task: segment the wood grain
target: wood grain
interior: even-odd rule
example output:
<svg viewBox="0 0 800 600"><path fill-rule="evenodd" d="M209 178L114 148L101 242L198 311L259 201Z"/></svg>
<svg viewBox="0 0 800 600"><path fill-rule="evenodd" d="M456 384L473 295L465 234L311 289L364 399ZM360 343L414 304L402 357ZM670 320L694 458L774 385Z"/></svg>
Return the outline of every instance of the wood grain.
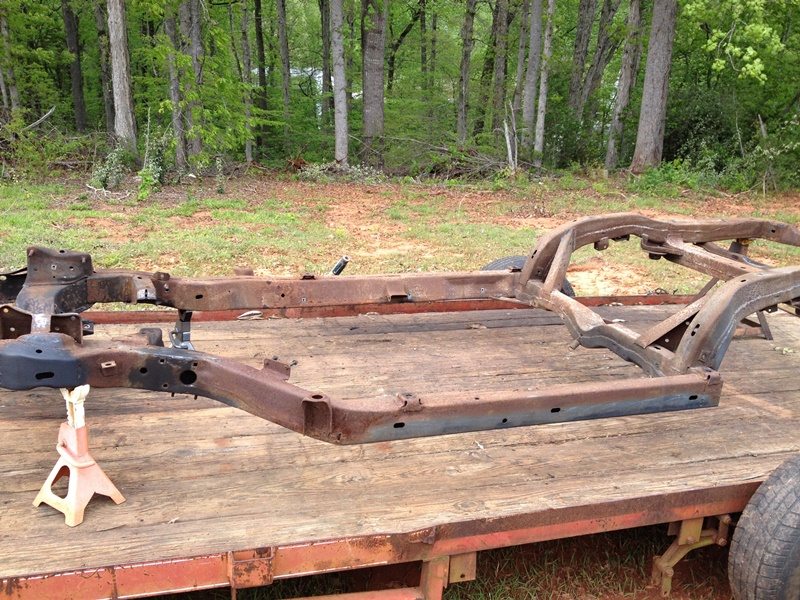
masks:
<svg viewBox="0 0 800 600"><path fill-rule="evenodd" d="M120 506L96 498L87 509L85 522L74 530L65 527L62 516L47 507L33 508L30 502L56 459L54 444L64 409L58 390L0 393L0 577L118 564L356 535L410 531L453 521L477 521L630 498L652 499L663 493L760 480L786 457L800 450L797 428L800 415L800 321L785 314L769 317L776 340L735 340L722 367L726 385L718 408L482 432L341 448L310 439L213 401L130 390L98 390L89 395L87 411L93 455L129 500ZM265 356L297 361L291 381L345 397L360 397L405 390L417 392L532 389L557 383L639 377L641 371L604 350L568 349L570 339L559 319L536 310L401 315L366 315L336 319L276 320L197 324L196 347L257 365ZM606 318L619 318L636 331L643 331L675 309L627 307L602 309ZM137 330L138 326L103 326L97 335L118 336Z"/></svg>

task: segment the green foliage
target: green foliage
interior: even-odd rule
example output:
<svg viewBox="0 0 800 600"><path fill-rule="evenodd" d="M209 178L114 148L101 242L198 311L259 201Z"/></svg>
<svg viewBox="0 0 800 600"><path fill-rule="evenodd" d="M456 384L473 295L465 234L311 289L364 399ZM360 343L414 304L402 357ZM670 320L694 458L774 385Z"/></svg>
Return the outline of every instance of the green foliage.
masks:
<svg viewBox="0 0 800 600"><path fill-rule="evenodd" d="M300 178L378 181L375 174L359 172L336 173L328 164L333 154L332 119L321 86L322 37L318 2L287 0L291 72L290 107L284 113L274 3L263 2L267 86L258 87L253 2L201 2L201 73L196 75L186 32L178 31L177 47L165 34L164 17L177 14L181 1L129 0L126 5L134 103L139 131L139 154L148 156L140 170L140 198L147 198L174 168L173 108L181 113L189 142L188 168L193 174L213 176L224 190L219 161L226 165L244 160L245 143L256 142L256 161L283 169L289 157L313 164ZM776 189L797 185L798 91L800 64L800 0L682 0L669 86L664 158L670 164L638 184L657 193L682 187L717 185L736 191L757 187ZM492 2L478 2L469 77L468 140L456 143L455 119L462 46L464 0L427 0L427 33L422 36L418 0L394 0L388 4L387 57L394 56L393 80L386 87L383 162L387 175L491 180L498 189L513 186L520 173L507 173L505 141L495 128L491 96L497 85L504 85L507 102L514 101L519 42L523 35L521 0L511 0L504 82L483 78L484 67L492 68ZM58 3L29 0L6 0L0 8L8 18L9 52L0 43L0 65L13 66L23 106L12 115L0 109L0 175L5 178L37 178L51 173L54 166L89 169L90 158L106 154L101 135L75 136L69 70L73 58L65 49L65 32ZM619 73L629 2L623 1L609 28L611 58L581 116L567 105L579 1L559 1L556 8L543 159L546 171L602 166ZM98 133L106 128L101 86L100 41L94 18L94 1L70 0L78 19L87 119ZM350 104L351 163L360 162L363 111L359 3L345 0L345 48ZM621 168L633 153L645 60L643 54L619 143ZM95 169L94 184L113 187L120 180L125 160L112 154ZM174 56L181 98L175 107L170 97L169 63ZM642 47L646 50L652 3L644 2ZM250 71L245 70L242 28L246 8L248 20L245 34L250 50ZM598 42L598 17L592 28L586 72ZM42 127L24 129L53 105L56 110ZM142 134L145 124L165 142L157 147ZM523 171L528 170L533 156L519 156ZM420 56L425 45L427 72ZM400 33L410 25L401 44Z"/></svg>
<svg viewBox="0 0 800 600"><path fill-rule="evenodd" d="M370 166L364 165L355 165L343 166L333 162L332 163L312 164L305 165L299 172L297 176L299 180L323 183L329 183L334 181L365 184L378 184L386 181L387 177L383 172Z"/></svg>
<svg viewBox="0 0 800 600"><path fill-rule="evenodd" d="M109 190L115 189L122 181L125 177L128 171L127 162L128 162L125 150L121 146L115 148L110 151L102 162L95 166L90 179L90 184L94 187Z"/></svg>
<svg viewBox="0 0 800 600"><path fill-rule="evenodd" d="M145 200L164 183L164 178L166 170L166 154L171 142L170 131L164 131L161 135L153 136L149 130L149 120L148 123L148 130L145 141L145 156L142 168L138 173L140 180L137 198L139 200Z"/></svg>

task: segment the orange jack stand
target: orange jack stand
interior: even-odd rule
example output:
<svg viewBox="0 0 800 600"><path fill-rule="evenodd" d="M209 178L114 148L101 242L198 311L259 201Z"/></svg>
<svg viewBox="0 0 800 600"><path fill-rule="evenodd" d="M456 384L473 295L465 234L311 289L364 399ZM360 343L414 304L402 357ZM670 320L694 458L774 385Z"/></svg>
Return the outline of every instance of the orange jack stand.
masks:
<svg viewBox="0 0 800 600"><path fill-rule="evenodd" d="M68 421L61 424L56 448L60 456L32 504L37 507L43 502L64 514L66 524L71 527L77 526L83 521L85 509L92 497L96 493L108 496L117 504L124 502L124 497L90 455L88 447L88 431L84 421L83 410L83 403L90 387L86 384L72 391L61 390L67 403ZM52 491L52 485L66 474L69 478L67 494L63 497L59 496Z"/></svg>

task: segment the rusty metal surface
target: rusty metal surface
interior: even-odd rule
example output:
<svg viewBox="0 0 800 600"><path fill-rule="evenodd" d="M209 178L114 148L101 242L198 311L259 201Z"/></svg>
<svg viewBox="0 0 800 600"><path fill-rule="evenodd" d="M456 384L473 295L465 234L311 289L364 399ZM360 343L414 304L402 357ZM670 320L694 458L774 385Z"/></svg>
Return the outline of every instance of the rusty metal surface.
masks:
<svg viewBox="0 0 800 600"><path fill-rule="evenodd" d="M0 598L7 600L28 600L57 597L67 600L87 600L103 598L128 598L165 593L234 586L262 585L280 579L381 565L433 559L491 549L723 514L740 512L761 482L753 481L741 484L667 493L648 497L560 509L546 509L536 513L458 523L448 523L413 532L345 538L305 543L300 541L288 545L124 565L110 565L60 573L36 574L0 579ZM254 567L246 573L241 572L242 565L253 560Z"/></svg>
<svg viewBox="0 0 800 600"><path fill-rule="evenodd" d="M711 406L718 402L721 381L717 371L741 319L784 302L796 308L800 302L800 267L772 269L744 257L754 238L800 246L800 230L788 224L752 219L717 221L658 221L636 214L618 214L580 219L545 235L531 252L522 270L342 277L260 278L252 276L200 279L177 278L161 272L94 271L89 254L30 248L24 284L19 288L20 271L0 280L0 296L16 303L0 306L0 387L25 390L38 386L70 388L87 383L97 387L127 387L211 397L303 434L334 443L360 443L582 419ZM633 381L559 386L532 393L518 391L418 396L410 389L402 394L343 401L316 390L305 390L290 383L290 366L268 361L261 370L194 350L191 340L192 311L236 311L250 309L287 315L320 310L344 315L371 308L448 306L451 302L472 308L495 308L498 304L545 308L560 315L578 345L606 348L641 367L648 376ZM573 252L590 243L603 250L611 241L632 236L640 236L642 250L655 259L662 258L727 282L715 289L707 285L688 308L641 335L618 322L606 322L591 306L560 292ZM79 315L97 302L148 304L178 309L177 322L170 336L173 347L164 347L160 330L153 329L109 344L88 339L93 327ZM714 242L733 240L727 251Z"/></svg>

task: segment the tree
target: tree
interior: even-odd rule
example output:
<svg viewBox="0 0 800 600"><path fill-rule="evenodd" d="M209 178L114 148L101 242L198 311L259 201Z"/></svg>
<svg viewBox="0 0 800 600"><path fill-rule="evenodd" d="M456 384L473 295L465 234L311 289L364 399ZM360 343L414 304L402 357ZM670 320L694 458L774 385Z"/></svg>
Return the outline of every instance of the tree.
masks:
<svg viewBox="0 0 800 600"><path fill-rule="evenodd" d="M330 127L330 116L333 112L332 80L331 49L330 0L318 0L321 19L322 65L322 122L326 127Z"/></svg>
<svg viewBox="0 0 800 600"><path fill-rule="evenodd" d="M335 140L335 160L339 165L347 166L348 162L349 133L348 114L347 80L346 76L343 25L343 0L330 0L331 49L333 65L334 132Z"/></svg>
<svg viewBox="0 0 800 600"><path fill-rule="evenodd" d="M641 0L630 0L627 22L627 33L617 86L611 124L609 128L605 164L606 171L610 171L617 167L619 149L618 147L622 136L623 126L623 116L630 100L631 91L635 82L641 51L641 36L642 32L641 17Z"/></svg>
<svg viewBox="0 0 800 600"><path fill-rule="evenodd" d="M522 96L522 148L524 152L530 153L533 147L536 110L536 97L541 58L542 34L542 0L532 0L529 16L528 37L528 59Z"/></svg>
<svg viewBox="0 0 800 600"><path fill-rule="evenodd" d="M477 0L467 0L465 15L460 35L462 44L457 103L457 134L459 142L463 144L467 137L467 121L469 105L469 79L471 56L474 41L473 36L474 22Z"/></svg>
<svg viewBox="0 0 800 600"><path fill-rule="evenodd" d="M363 136L362 155L365 163L378 167L383 165L384 103L384 58L388 9L388 0L361 0L362 67L363 95Z"/></svg>
<svg viewBox="0 0 800 600"><path fill-rule="evenodd" d="M263 29L263 19L262 0L254 0L254 20L256 47L256 53L257 69L259 92L256 96L256 106L258 107L262 120L267 108L267 93L266 62L265 47ZM257 139L257 144L263 155L265 143L264 129L261 125Z"/></svg>
<svg viewBox="0 0 800 600"><path fill-rule="evenodd" d="M285 0L276 0L276 4L278 20L278 31L281 67L284 132L284 143L288 149L289 140L289 122L291 103L290 93L291 83L291 73L289 51Z"/></svg>
<svg viewBox="0 0 800 600"><path fill-rule="evenodd" d="M0 64L0 69L5 70L5 84L8 88L8 95L10 99L11 110L16 111L21 107L12 57L12 53L10 35L8 25L7 16L2 7L0 7L0 36L3 46L3 60Z"/></svg>
<svg viewBox="0 0 800 600"><path fill-rule="evenodd" d="M574 43L572 68L569 89L568 104L576 114L580 102L582 85L594 18L596 7L596 0L580 0L578 10L575 42Z"/></svg>
<svg viewBox="0 0 800 600"><path fill-rule="evenodd" d="M542 61L539 82L538 102L537 117L535 129L534 146L534 166L538 169L542 168L543 161L544 139L545 119L547 106L550 63L552 59L552 55L553 23L555 11L555 0L548 0L547 11L547 23L544 36Z"/></svg>
<svg viewBox="0 0 800 600"><path fill-rule="evenodd" d="M530 5L530 0L523 0L520 16L519 36L518 43L516 72L514 81L515 83L512 103L512 107L515 115L520 111L524 84L526 59L529 42L528 37Z"/></svg>
<svg viewBox="0 0 800 600"><path fill-rule="evenodd" d="M180 29L191 58L193 77L191 83L185 86L184 94L189 98L185 115L187 127L187 142L190 155L199 155L202 151L202 140L200 130L201 125L199 121L199 90L202 86L203 80L203 49L201 25L202 15L200 4L200 0L184 0L180 5Z"/></svg>
<svg viewBox="0 0 800 600"><path fill-rule="evenodd" d="M244 87L245 119L245 129L246 133L245 146L245 159L248 164L253 161L252 116L252 68L251 51L249 37L249 10L247 1L242 3L241 24L242 66L242 72L241 79Z"/></svg>
<svg viewBox="0 0 800 600"><path fill-rule="evenodd" d="M134 156L138 156L136 137L136 129L132 95L127 29L124 0L107 0L108 24L112 78L112 83L115 111L114 131L117 143L124 147Z"/></svg>
<svg viewBox="0 0 800 600"><path fill-rule="evenodd" d="M677 0L655 0L653 10L652 21L645 72L645 77L636 143L630 171L640 173L649 167L657 166L661 162L663 147L669 78L678 7Z"/></svg>
<svg viewBox="0 0 800 600"><path fill-rule="evenodd" d="M392 40L389 45L387 61L387 90L391 92L394 82L396 57L401 45L413 28L416 23L421 20L422 12L422 2L425 0L420 0L420 4L416 5L412 11L411 18L395 40Z"/></svg>
<svg viewBox="0 0 800 600"><path fill-rule="evenodd" d="M81 66L80 47L78 36L78 24L76 16L70 4L70 0L61 0L62 12L64 23L67 49L73 57L70 66L70 74L73 108L76 126L76 130L81 133L85 131L87 124L86 108L83 89L83 75Z"/></svg>
<svg viewBox="0 0 800 600"><path fill-rule="evenodd" d="M98 38L98 53L100 72L100 85L104 112L105 128L110 139L114 134L114 106L108 28L108 20L106 10L105 0L94 0L94 15Z"/></svg>
<svg viewBox="0 0 800 600"><path fill-rule="evenodd" d="M493 67L493 97L492 130L499 133L503 118L506 93L506 75L507 57L509 14L508 0L497 0L497 13L498 27L495 39L495 49Z"/></svg>
<svg viewBox="0 0 800 600"><path fill-rule="evenodd" d="M181 105L180 78L180 73L177 66L176 54L180 49L180 43L178 38L175 15L168 12L164 19L164 27L171 46L168 51L167 56L172 119L172 125L175 141L175 151L176 167L179 172L185 172L188 166L186 142Z"/></svg>

